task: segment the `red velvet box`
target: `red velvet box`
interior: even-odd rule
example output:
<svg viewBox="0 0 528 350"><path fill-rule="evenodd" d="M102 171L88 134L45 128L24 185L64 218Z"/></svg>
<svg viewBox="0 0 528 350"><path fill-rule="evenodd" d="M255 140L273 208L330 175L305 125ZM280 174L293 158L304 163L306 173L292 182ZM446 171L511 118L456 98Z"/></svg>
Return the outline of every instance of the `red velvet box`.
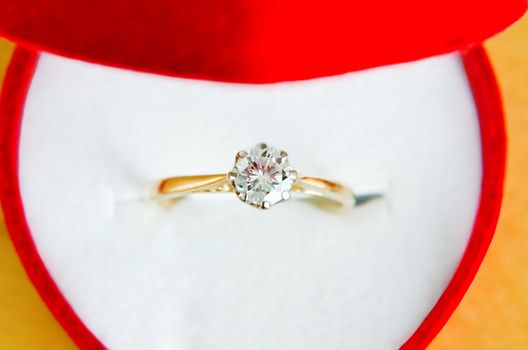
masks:
<svg viewBox="0 0 528 350"><path fill-rule="evenodd" d="M501 103L493 72L480 43L518 19L525 12L526 1L488 2L397 3L301 2L238 2L176 1L126 2L10 1L0 0L0 34L19 45L11 62L0 100L1 200L9 233L31 280L59 322L81 348L262 349L360 349L424 348L441 329L469 287L493 236L501 204L506 144ZM201 198L163 210L141 200L142 183L178 173L218 172L228 154L263 138L289 150L305 168L349 182L357 191L381 190L385 197L347 214L326 213L293 202L264 214L241 208L231 197Z"/></svg>

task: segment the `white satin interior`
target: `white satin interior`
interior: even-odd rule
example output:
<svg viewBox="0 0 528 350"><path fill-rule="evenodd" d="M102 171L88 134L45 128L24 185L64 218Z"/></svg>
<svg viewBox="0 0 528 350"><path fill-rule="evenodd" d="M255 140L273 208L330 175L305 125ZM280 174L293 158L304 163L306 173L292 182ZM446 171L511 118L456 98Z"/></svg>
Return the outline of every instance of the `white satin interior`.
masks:
<svg viewBox="0 0 528 350"><path fill-rule="evenodd" d="M54 280L85 324L111 349L276 349L303 350L396 349L414 332L446 287L467 245L478 203L481 177L481 153L478 118L460 57L456 54L335 77L298 82L253 86L170 78L110 68L43 54L31 85L22 122L20 150L20 175L22 196L29 226L39 251ZM236 151L264 141L288 151L292 164L304 174L346 182L358 192L384 191L384 198L347 212L328 212L295 198L264 213L241 203L231 194L200 194L166 208L141 199L146 182L168 176L229 171Z"/></svg>

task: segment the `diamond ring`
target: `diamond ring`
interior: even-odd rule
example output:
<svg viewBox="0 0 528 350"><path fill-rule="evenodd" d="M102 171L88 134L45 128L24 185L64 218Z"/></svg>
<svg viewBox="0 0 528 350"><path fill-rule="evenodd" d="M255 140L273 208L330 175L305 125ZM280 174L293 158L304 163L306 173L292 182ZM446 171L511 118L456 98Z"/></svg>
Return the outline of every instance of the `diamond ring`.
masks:
<svg viewBox="0 0 528 350"><path fill-rule="evenodd" d="M180 198L193 193L208 192L234 192L241 201L255 207L262 209L268 209L278 203L288 200L292 191L328 200L342 207L350 207L356 205L356 198L352 190L339 183L320 178L300 176L299 172L291 166L287 152L271 147L265 143L260 143L251 149L239 151L236 155L234 166L230 172L221 174L171 177L157 182L154 188L154 197L158 199L171 199Z"/></svg>

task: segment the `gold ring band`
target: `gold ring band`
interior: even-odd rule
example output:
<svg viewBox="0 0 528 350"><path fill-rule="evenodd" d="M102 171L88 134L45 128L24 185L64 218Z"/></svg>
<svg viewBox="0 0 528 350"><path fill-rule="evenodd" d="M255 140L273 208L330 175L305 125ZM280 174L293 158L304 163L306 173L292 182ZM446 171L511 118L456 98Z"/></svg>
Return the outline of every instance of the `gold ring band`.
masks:
<svg viewBox="0 0 528 350"><path fill-rule="evenodd" d="M156 184L153 196L156 199L172 199L181 198L194 193L235 192L239 199L253 206L263 209L268 209L275 204L288 200L291 192L295 192L324 199L337 204L341 207L350 207L356 205L356 197L351 189L337 182L315 177L301 177L297 171L291 167L287 153L269 146L265 143L260 143L248 150L239 151L235 158L235 164L231 172L226 173L206 175L184 176L173 177L162 180Z"/></svg>
<svg viewBox="0 0 528 350"><path fill-rule="evenodd" d="M234 192L234 188L230 183L228 174L214 174L210 175L182 176L165 179L158 183L155 196L160 199L174 199L181 198L194 193L221 192ZM342 184L324 179L312 177L302 177L293 184L291 191L322 198L329 200L343 207L350 207L355 205L355 197L353 192L348 188ZM289 197L288 192L283 192L283 196ZM268 209L264 205L262 209ZM282 197L285 200L290 199Z"/></svg>

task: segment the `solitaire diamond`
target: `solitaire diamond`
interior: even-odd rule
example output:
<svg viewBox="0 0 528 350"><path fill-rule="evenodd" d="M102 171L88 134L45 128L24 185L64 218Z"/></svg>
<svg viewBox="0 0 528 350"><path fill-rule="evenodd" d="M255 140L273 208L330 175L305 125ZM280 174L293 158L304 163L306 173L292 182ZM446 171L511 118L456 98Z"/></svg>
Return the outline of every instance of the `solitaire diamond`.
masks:
<svg viewBox="0 0 528 350"><path fill-rule="evenodd" d="M278 149L271 147L264 143L261 143L249 150L238 152L234 167L228 175L230 181L236 193L241 200L251 205L264 209L268 209L275 204L288 199L290 190L298 177L297 173L291 166L289 162L287 153Z"/></svg>

